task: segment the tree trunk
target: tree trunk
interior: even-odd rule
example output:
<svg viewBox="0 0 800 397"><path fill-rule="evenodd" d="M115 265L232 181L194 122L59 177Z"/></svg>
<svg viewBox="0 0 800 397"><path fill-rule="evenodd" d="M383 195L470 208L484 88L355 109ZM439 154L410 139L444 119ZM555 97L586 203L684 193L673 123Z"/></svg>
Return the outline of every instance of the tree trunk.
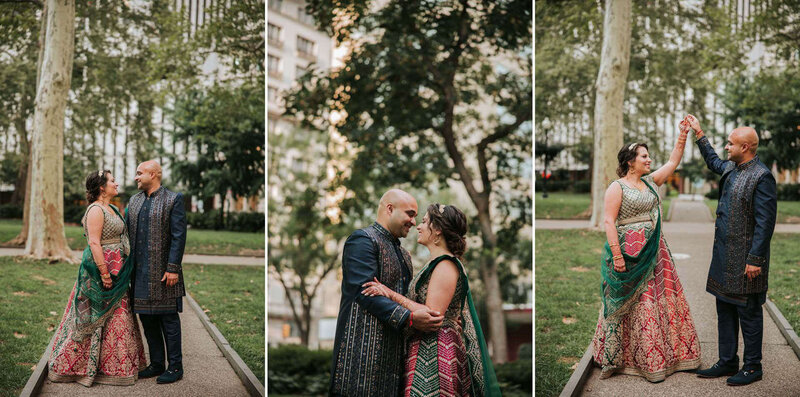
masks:
<svg viewBox="0 0 800 397"><path fill-rule="evenodd" d="M74 35L75 5L74 0L47 0L47 29L40 79L37 89L31 150L32 166L31 191L31 206L28 238L26 242L25 253L37 259L47 259L58 261L77 262L68 246L64 232L63 209L63 151L65 110L70 86L74 49Z"/></svg>
<svg viewBox="0 0 800 397"><path fill-rule="evenodd" d="M503 302L495 260L496 254L497 238L493 232L488 199L476 204L482 235L484 253L481 257L480 272L486 293L486 303L488 316L489 334L489 342L492 347L492 358L495 363L505 363L508 359L505 317L502 306Z"/></svg>
<svg viewBox="0 0 800 397"><path fill-rule="evenodd" d="M596 85L597 92L595 106L594 155L592 181L592 210L591 225L598 228L604 219L604 193L609 183L615 179L616 159L617 152L622 145L623 135L623 109L625 89L629 67L631 36L631 0L612 0L606 2L601 62Z"/></svg>

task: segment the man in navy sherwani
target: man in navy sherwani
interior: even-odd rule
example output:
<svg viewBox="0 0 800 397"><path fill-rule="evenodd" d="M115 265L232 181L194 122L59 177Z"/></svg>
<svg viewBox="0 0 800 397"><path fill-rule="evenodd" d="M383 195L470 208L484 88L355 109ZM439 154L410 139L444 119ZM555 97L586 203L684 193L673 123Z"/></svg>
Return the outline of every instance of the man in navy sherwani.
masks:
<svg viewBox="0 0 800 397"><path fill-rule="evenodd" d="M694 116L689 115L686 120L695 131L698 146L710 170L721 175L713 251L706 290L715 296L718 316L719 361L710 368L697 372L699 377L712 378L728 375L727 384L734 386L750 384L762 378L763 305L766 299L769 264L769 248L776 221L777 203L776 181L768 168L761 162L756 154L759 139L756 131L749 127L738 127L729 134L725 148L729 158L726 162L718 157ZM740 325L744 341L744 365L739 370L738 337Z"/></svg>
<svg viewBox="0 0 800 397"><path fill-rule="evenodd" d="M134 274L132 278L133 312L139 314L150 355L150 365L138 373L139 378L157 377L157 384L171 383L181 379L183 375L181 340L181 328L179 314L182 310L182 298L185 294L182 270L182 261L186 239L186 218L182 194L170 191L161 185L162 172L159 164L151 160L138 165L135 179L141 191L131 198L126 209L126 223L131 241L131 254L134 259Z"/></svg>
<svg viewBox="0 0 800 397"><path fill-rule="evenodd" d="M376 278L383 284L397 292L406 295L413 273L410 255L400 244L399 238L404 237L416 223L417 209L416 200L406 192L393 188L381 198L378 210L377 221L370 226L356 231L346 240L342 260L342 294L333 349L333 364L329 394L335 396L394 396L401 395L403 384L403 373L405 362L405 340L402 332L408 325L425 332L433 331L442 326L443 314L425 309L412 312L384 296L368 296L361 294L362 285Z"/></svg>

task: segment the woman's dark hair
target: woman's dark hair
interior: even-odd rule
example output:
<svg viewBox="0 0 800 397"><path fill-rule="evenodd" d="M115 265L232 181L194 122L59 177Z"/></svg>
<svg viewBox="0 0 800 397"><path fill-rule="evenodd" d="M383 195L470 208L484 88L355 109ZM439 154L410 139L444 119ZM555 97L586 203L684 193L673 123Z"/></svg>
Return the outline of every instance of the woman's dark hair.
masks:
<svg viewBox="0 0 800 397"><path fill-rule="evenodd" d="M447 247L456 257L461 258L466 249L466 243L465 236L468 230L467 221L466 217L463 212L454 206L450 205L443 205L438 203L430 204L427 210L430 225L441 232Z"/></svg>
<svg viewBox="0 0 800 397"><path fill-rule="evenodd" d="M630 166L628 163L633 160L637 157L637 152L638 148L643 147L649 151L648 146L643 143L633 143L624 145L617 154L618 162L617 175L620 177L624 177L628 173Z"/></svg>
<svg viewBox="0 0 800 397"><path fill-rule="evenodd" d="M91 173L86 177L85 188L86 186L86 197L88 203L92 203L98 199L101 193L101 187L105 185L108 181L108 175L112 171L108 170L102 170L102 172L98 170Z"/></svg>

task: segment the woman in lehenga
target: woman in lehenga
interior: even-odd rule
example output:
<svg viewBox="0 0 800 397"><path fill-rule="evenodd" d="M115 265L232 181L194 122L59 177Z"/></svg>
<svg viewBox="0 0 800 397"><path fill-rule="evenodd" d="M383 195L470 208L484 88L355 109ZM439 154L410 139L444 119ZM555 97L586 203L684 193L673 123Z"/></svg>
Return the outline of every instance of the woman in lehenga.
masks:
<svg viewBox="0 0 800 397"><path fill-rule="evenodd" d="M365 284L362 293L369 296L384 295L412 311L427 308L444 314L443 324L438 331L427 333L409 330L404 396L500 396L500 391L471 296L467 274L460 259L466 248L467 219L458 208L450 205L433 204L428 207L421 224L417 226L419 243L429 249L430 261L411 281L408 296L402 296L381 284L376 280Z"/></svg>
<svg viewBox="0 0 800 397"><path fill-rule="evenodd" d="M139 328L129 305L129 285L133 267L129 255L129 243L123 219L116 207L109 202L118 194L118 185L108 169L91 173L86 179L87 200L89 204L82 221L88 245L84 251L76 282L68 300L62 320L54 339L53 348L48 365L48 378L54 382L76 382L89 388L93 383L119 385L132 385L137 378L138 371L146 366L144 350Z"/></svg>
<svg viewBox="0 0 800 397"><path fill-rule="evenodd" d="M662 232L662 215L660 199L656 191L675 170L682 157L688 132L688 125L683 121L680 126L680 134L668 163L650 174L650 160L647 145L639 142L623 146L618 155L619 166L617 172L621 178L613 182L605 193L605 229L607 238L601 267L602 279L602 306L592 344L594 351L593 360L602 367L601 379L616 373L642 376L651 382L660 382L673 372L696 369L700 363L700 348L695 328L670 251Z"/></svg>

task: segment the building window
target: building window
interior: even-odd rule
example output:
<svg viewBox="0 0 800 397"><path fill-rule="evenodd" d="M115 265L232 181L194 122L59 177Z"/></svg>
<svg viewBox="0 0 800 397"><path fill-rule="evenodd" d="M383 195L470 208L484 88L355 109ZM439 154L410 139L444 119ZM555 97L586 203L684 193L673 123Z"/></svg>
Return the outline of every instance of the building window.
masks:
<svg viewBox="0 0 800 397"><path fill-rule="evenodd" d="M275 44L279 45L282 43L281 40L281 34L282 30L279 26L268 23L268 39L271 44Z"/></svg>
<svg viewBox="0 0 800 397"><path fill-rule="evenodd" d="M295 68L295 80L296 80L303 76L307 71L307 69L299 65L296 65Z"/></svg>
<svg viewBox="0 0 800 397"><path fill-rule="evenodd" d="M297 47L298 55L305 57L309 57L313 58L315 55L315 43L312 41L302 37L303 36L297 36Z"/></svg>
<svg viewBox="0 0 800 397"><path fill-rule="evenodd" d="M280 75L280 58L276 57L272 55L268 55L268 72L271 74L276 75Z"/></svg>
<svg viewBox="0 0 800 397"><path fill-rule="evenodd" d="M277 89L273 87L269 87L268 90L268 99L270 102L279 103L280 98L279 96L278 89Z"/></svg>
<svg viewBox="0 0 800 397"><path fill-rule="evenodd" d="M276 11L280 12L283 4L283 0L269 0L268 5L270 9Z"/></svg>
<svg viewBox="0 0 800 397"><path fill-rule="evenodd" d="M310 14L306 13L305 8L305 7L300 6L302 7L297 7L297 18L300 22L311 25L314 25L314 20L312 16Z"/></svg>

